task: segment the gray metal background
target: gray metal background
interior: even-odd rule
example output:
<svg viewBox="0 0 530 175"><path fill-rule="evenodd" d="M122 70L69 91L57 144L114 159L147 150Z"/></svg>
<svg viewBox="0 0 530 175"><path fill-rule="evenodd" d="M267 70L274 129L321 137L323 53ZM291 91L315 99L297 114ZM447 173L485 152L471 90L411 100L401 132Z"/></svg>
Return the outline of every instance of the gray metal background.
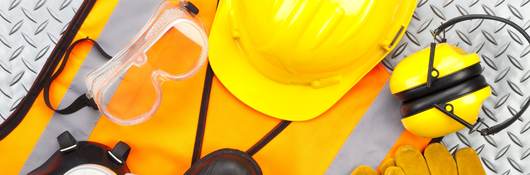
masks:
<svg viewBox="0 0 530 175"><path fill-rule="evenodd" d="M0 123L10 114L14 107L27 92L58 39L79 6L83 0L0 0ZM458 24L449 30L447 36L450 43L456 44L470 52L478 52L481 57L485 75L493 90L493 95L485 103L481 111L481 116L484 120L484 125L491 125L504 120L517 112L525 100L530 100L528 95L530 76L529 58L530 48L523 38L508 26L495 22L476 20ZM460 15L477 13L494 15L508 18L530 31L530 0L418 0L418 6L405 36L398 46L384 61L385 66L391 68L406 56L428 46L432 39L430 32L442 22ZM491 137L483 137L475 133L470 134L465 130L446 137L443 141L453 151L458 147L471 146L477 150L489 174L530 174L530 121L529 114L525 114L522 119L507 130Z"/></svg>
<svg viewBox="0 0 530 175"><path fill-rule="evenodd" d="M58 40L76 11L83 1L81 0L0 0L0 123L2 123L11 113L22 98L26 95L34 80L54 48Z"/></svg>
<svg viewBox="0 0 530 175"><path fill-rule="evenodd" d="M519 110L524 102L529 100L530 82L530 68L529 59L530 47L526 40L512 28L498 22L479 20L475 20L457 24L448 31L446 35L449 43L455 44L469 52L477 52L482 59L481 64L486 78L493 90L492 96L486 100L482 108L480 116L484 120L480 127L491 126L512 116ZM530 27L530 0L419 0L416 11L404 38L390 55L384 60L384 64L391 69L404 57L428 46L432 39L431 31L445 21L455 17L467 14L488 14L507 18L521 26L528 32ZM443 143L453 151L458 148L468 146L474 148L478 153L489 174L530 174L530 112L526 112L523 117L508 129L492 136L484 137L477 133L471 133L466 129L443 138Z"/></svg>

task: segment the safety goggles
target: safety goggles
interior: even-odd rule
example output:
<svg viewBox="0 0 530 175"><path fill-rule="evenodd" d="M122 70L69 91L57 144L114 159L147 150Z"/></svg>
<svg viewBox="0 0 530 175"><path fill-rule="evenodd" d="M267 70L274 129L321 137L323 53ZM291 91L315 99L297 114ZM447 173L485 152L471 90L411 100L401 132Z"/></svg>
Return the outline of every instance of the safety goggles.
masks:
<svg viewBox="0 0 530 175"><path fill-rule="evenodd" d="M207 53L207 37L204 30L188 12L174 3L166 2L161 7L155 16L137 38L131 42L129 46L121 51L110 61L87 76L86 83L88 90L87 96L93 99L101 112L114 122L125 125L135 124L146 120L155 113L161 102L162 93L161 84L167 80L183 80L192 76L205 64Z"/></svg>
<svg viewBox="0 0 530 175"><path fill-rule="evenodd" d="M69 107L55 111L65 114L72 113L85 106L91 106L98 109L113 122L123 125L134 125L145 121L155 114L161 103L163 91L161 86L166 81L171 80L175 81L190 78L199 71L206 61L208 47L206 34L203 27L194 16L198 13L198 9L192 4L187 2L164 1L155 14L136 37L123 49L110 59L107 63L88 74L85 80L87 88L87 94L79 97ZM91 40L95 43L95 47L105 55L107 55L95 41ZM45 98L50 106L49 99Z"/></svg>

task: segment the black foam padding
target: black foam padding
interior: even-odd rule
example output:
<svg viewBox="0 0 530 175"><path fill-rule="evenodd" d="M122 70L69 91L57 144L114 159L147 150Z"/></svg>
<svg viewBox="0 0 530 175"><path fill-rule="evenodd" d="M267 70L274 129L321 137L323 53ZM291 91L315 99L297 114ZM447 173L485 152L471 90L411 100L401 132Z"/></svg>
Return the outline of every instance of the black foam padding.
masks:
<svg viewBox="0 0 530 175"><path fill-rule="evenodd" d="M480 64L478 63L467 67L461 70L443 77L435 79L432 84L431 87L427 87L427 85L423 84L417 87L407 90L394 94L398 99L404 102L415 100L424 96L428 96L429 95L456 85L464 82L468 80L477 76L481 75L482 71Z"/></svg>
<svg viewBox="0 0 530 175"><path fill-rule="evenodd" d="M477 91L484 88L488 86L487 82L483 76L477 76L465 82L449 88L435 93L422 98L407 102L403 103L401 109L401 113L404 118L432 108L436 104L444 104L448 102L463 96L470 93ZM456 105L455 108L459 108Z"/></svg>

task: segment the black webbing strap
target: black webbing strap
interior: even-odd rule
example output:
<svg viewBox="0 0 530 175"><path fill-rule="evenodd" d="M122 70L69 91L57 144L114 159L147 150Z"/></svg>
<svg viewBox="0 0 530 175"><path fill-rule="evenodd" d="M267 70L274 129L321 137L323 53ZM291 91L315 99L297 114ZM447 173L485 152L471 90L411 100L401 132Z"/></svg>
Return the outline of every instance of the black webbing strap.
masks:
<svg viewBox="0 0 530 175"><path fill-rule="evenodd" d="M58 109L53 107L51 103L50 96L50 87L53 81L61 74L64 69L72 51L77 45L85 41L90 41L101 54L103 56L108 59L113 58L109 54L105 52L102 48L95 40L88 38L84 38L79 40L78 40L73 43L68 48L58 68L45 82L43 89L44 100L47 106L51 109L58 113L63 114L70 114L75 112L86 106L93 107L91 108L97 109L97 106L93 100L88 98L85 94L80 95L75 101L67 107L63 109Z"/></svg>
<svg viewBox="0 0 530 175"><path fill-rule="evenodd" d="M83 94L78 97L68 106L62 109L55 109L54 108L55 112L62 114L71 114L87 106L97 110L98 109L96 104L93 99L88 98L86 95L87 94Z"/></svg>
<svg viewBox="0 0 530 175"><path fill-rule="evenodd" d="M193 154L192 157L192 165L201 158L201 154L206 124L207 114L212 85L214 74L210 64L208 64L203 89L202 99L201 104L198 124L197 128ZM262 138L255 144L249 149L245 152L251 156L255 154L265 146L273 139L283 131L292 121L283 120L279 123Z"/></svg>
<svg viewBox="0 0 530 175"><path fill-rule="evenodd" d="M246 151L251 157L265 146L273 139L283 131L291 122L292 121L283 120L279 123L262 138L259 141Z"/></svg>
<svg viewBox="0 0 530 175"><path fill-rule="evenodd" d="M205 129L206 125L207 111L208 109L211 90L213 79L214 74L210 64L208 64L204 83L200 110L198 123L194 145L194 148L192 158L192 165L198 160L200 159L201 155L202 148Z"/></svg>

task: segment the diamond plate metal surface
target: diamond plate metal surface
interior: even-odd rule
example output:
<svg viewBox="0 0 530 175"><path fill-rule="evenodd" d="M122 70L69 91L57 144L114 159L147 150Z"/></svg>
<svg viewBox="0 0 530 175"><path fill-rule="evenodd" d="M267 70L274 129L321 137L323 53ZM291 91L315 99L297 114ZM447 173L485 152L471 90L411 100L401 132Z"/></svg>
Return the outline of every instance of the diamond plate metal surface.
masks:
<svg viewBox="0 0 530 175"><path fill-rule="evenodd" d="M530 97L530 47L526 40L511 27L498 22L482 20L475 20L456 24L446 34L449 43L455 44L469 52L477 52L482 59L481 64L484 70L483 74L492 88L492 96L486 100L482 108L480 116L483 120L479 127L492 126L514 115ZM433 41L431 32L443 22L457 16L468 14L488 14L508 18L530 32L530 0L419 0L416 11L405 36L396 48L382 63L391 70L402 58L426 47ZM495 135L484 137L477 133L471 133L466 129L454 134L445 137L442 142L453 151L458 148L468 146L474 148L479 154L488 174L530 174L530 112L526 112L523 117L509 128Z"/></svg>
<svg viewBox="0 0 530 175"><path fill-rule="evenodd" d="M27 93L40 70L60 37L62 32L66 29L70 20L75 14L78 7L82 4L83 0L1 0L0 3L0 124L15 110L17 105Z"/></svg>

